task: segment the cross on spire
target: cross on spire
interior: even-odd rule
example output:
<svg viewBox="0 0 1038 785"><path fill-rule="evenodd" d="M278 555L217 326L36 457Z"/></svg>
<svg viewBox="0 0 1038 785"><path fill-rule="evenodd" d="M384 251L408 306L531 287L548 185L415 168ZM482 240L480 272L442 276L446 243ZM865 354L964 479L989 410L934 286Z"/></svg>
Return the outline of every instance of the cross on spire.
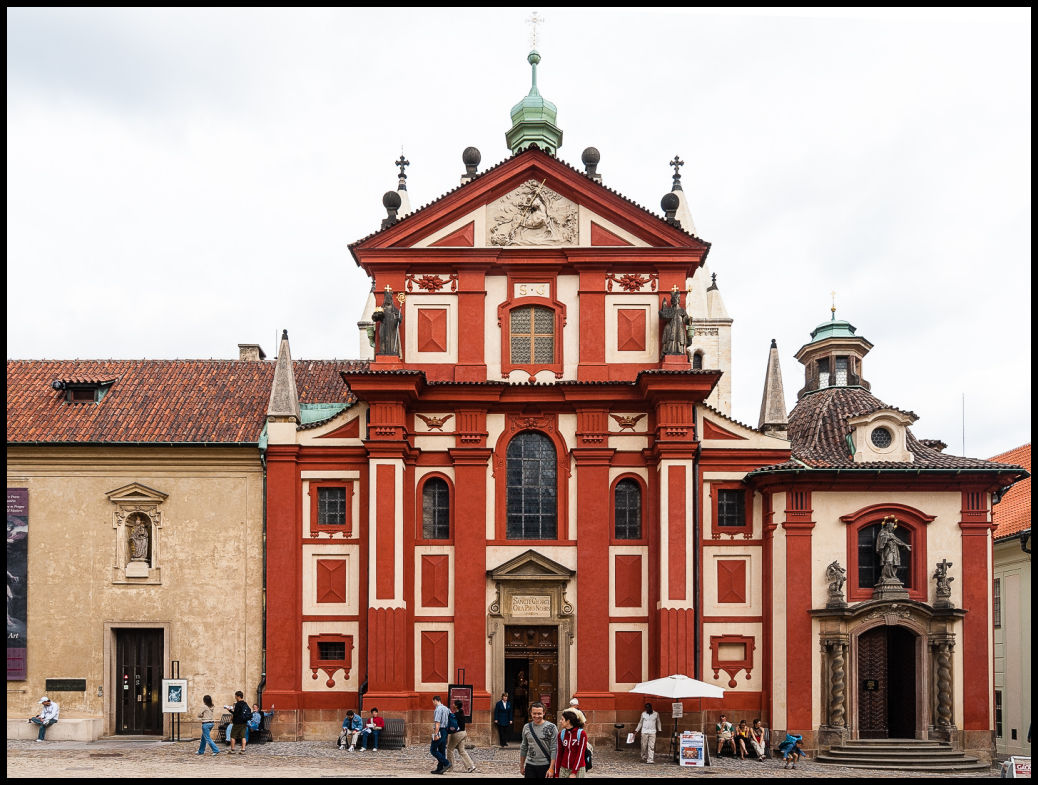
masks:
<svg viewBox="0 0 1038 785"><path fill-rule="evenodd" d="M537 29L537 24L542 23L545 21L543 17L539 17L537 11L533 11L531 17L525 21L531 26L531 49L536 49Z"/></svg>
<svg viewBox="0 0 1038 785"><path fill-rule="evenodd" d="M680 173L679 168L686 163L680 159L678 155L675 155L674 159L668 163L675 169L674 177L676 180L680 180Z"/></svg>

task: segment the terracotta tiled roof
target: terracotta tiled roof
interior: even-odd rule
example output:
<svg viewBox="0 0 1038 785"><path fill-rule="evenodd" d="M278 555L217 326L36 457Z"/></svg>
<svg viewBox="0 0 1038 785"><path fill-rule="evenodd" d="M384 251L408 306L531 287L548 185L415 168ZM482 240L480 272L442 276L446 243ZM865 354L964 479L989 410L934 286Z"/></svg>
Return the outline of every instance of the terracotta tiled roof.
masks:
<svg viewBox="0 0 1038 785"><path fill-rule="evenodd" d="M44 443L111 444L142 443L197 444L201 443L256 444L264 426L275 366L275 361L205 360L7 360L7 444ZM293 366L301 403L348 401L347 393L339 372L368 367L364 361L298 361ZM52 381L76 379L115 380L100 403L65 403L65 393L52 389Z"/></svg>
<svg viewBox="0 0 1038 785"><path fill-rule="evenodd" d="M1029 476L1011 487L993 509L992 520L997 526L994 536L996 540L1014 536L1031 528L1031 502L1030 491L1031 481ZM990 460L1020 465L1029 473L1031 472L1031 445L1029 443L994 457Z"/></svg>
<svg viewBox="0 0 1038 785"><path fill-rule="evenodd" d="M889 406L864 389L857 387L834 387L809 394L801 399L790 414L788 433L793 448L790 462L762 468L756 471L765 472L811 469L826 469L940 471L954 470L1009 471L1019 470L1018 466L945 454L918 439L907 428L907 447L916 458L912 463L892 462L872 462L858 463L854 460L846 437L852 432L847 420L882 409L895 410L915 418L915 414Z"/></svg>

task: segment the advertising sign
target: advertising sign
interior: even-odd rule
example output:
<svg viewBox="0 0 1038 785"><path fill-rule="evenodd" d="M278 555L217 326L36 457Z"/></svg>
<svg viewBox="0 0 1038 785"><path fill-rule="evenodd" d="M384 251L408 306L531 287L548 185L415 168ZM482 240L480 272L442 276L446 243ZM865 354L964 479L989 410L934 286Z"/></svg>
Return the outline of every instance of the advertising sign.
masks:
<svg viewBox="0 0 1038 785"><path fill-rule="evenodd" d="M685 731L680 735L679 756L679 762L681 766L694 766L701 767L705 765L705 738L703 733L698 731Z"/></svg>
<svg viewBox="0 0 1038 785"><path fill-rule="evenodd" d="M187 711L187 679L162 679L162 694L163 700L162 711L165 713L183 713Z"/></svg>
<svg viewBox="0 0 1038 785"><path fill-rule="evenodd" d="M7 681L26 680L27 622L27 557L28 535L28 488L7 488L7 625L8 633L7 656Z"/></svg>
<svg viewBox="0 0 1038 785"><path fill-rule="evenodd" d="M454 711L454 700L460 700L462 704L462 710L464 717L466 723L471 722L472 705L473 695L473 685L452 684L448 686L448 699L447 706L449 710Z"/></svg>

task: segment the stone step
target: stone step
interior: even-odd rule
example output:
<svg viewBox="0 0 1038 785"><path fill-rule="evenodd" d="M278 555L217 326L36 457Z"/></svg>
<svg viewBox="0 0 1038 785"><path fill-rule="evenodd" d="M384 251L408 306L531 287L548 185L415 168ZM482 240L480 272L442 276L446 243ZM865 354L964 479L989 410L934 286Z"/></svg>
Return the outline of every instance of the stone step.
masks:
<svg viewBox="0 0 1038 785"><path fill-rule="evenodd" d="M960 761L940 762L923 762L911 763L903 761L896 761L878 760L864 757L856 758L831 757L827 755L819 755L814 760L819 763L838 765L842 767L885 770L948 772L959 771L990 771L991 767L987 764L975 759L965 759Z"/></svg>
<svg viewBox="0 0 1038 785"><path fill-rule="evenodd" d="M900 738L883 738L881 739L850 739L843 742L842 746L865 746L869 747L878 745L885 746L913 746L917 745L951 747L948 742L937 740L931 740Z"/></svg>
<svg viewBox="0 0 1038 785"><path fill-rule="evenodd" d="M876 757L889 758L895 760L961 760L966 758L965 754L960 751L949 749L921 748L917 750L911 750L899 748L869 750L868 756L860 749L851 749L844 747L833 747L826 753L834 757L849 758L872 758Z"/></svg>

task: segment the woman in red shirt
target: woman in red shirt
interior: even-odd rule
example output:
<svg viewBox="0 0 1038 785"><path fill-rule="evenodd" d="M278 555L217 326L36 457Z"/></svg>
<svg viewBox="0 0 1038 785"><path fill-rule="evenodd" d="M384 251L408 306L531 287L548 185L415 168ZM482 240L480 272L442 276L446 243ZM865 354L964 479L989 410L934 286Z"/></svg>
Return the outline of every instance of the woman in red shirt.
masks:
<svg viewBox="0 0 1038 785"><path fill-rule="evenodd" d="M560 732L558 738L556 765L559 778L580 777L586 777L586 764L587 736L583 728L583 724L575 711L568 709L562 712L559 721Z"/></svg>

